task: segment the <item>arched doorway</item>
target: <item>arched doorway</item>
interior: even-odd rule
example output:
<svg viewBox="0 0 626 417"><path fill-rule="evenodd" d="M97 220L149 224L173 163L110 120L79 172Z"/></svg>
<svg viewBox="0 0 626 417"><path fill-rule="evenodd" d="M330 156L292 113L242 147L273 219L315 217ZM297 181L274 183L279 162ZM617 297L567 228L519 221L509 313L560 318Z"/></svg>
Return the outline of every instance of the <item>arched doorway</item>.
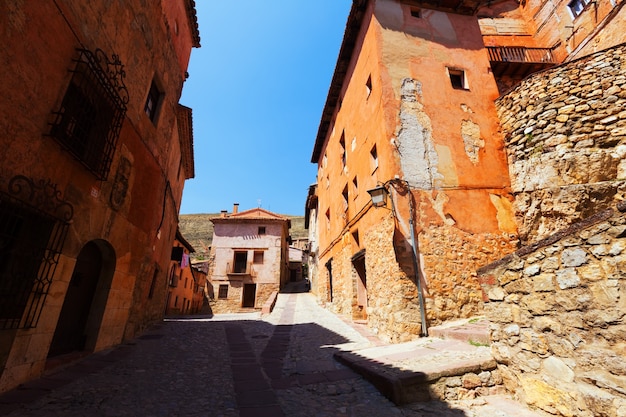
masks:
<svg viewBox="0 0 626 417"><path fill-rule="evenodd" d="M92 351L95 346L102 318L104 313L113 276L116 262L114 250L108 242L101 240L95 240L89 242L81 249L69 284L48 355L50 357L78 351Z"/></svg>

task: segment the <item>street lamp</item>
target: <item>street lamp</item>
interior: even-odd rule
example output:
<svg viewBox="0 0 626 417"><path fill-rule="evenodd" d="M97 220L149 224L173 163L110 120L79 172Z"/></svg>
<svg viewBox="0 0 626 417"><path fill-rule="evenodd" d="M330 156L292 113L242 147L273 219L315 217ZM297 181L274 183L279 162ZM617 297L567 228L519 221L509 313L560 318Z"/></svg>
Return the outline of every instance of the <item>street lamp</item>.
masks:
<svg viewBox="0 0 626 417"><path fill-rule="evenodd" d="M419 259L417 252L417 244L414 232L414 210L412 196L410 192L409 185L407 181L397 178L387 181L386 183L368 191L371 197L372 204L375 208L386 206L386 201L388 193L386 186L387 184L400 183L407 188L409 201L409 226L412 245L413 263L418 291L418 297L421 316L421 328L422 336L428 336L428 332L425 314L425 308L421 280L421 273ZM395 218L396 216L395 210L391 210Z"/></svg>
<svg viewBox="0 0 626 417"><path fill-rule="evenodd" d="M370 194L372 203L375 207L379 207L386 206L386 203L388 191L384 185L379 185L373 189L366 191Z"/></svg>

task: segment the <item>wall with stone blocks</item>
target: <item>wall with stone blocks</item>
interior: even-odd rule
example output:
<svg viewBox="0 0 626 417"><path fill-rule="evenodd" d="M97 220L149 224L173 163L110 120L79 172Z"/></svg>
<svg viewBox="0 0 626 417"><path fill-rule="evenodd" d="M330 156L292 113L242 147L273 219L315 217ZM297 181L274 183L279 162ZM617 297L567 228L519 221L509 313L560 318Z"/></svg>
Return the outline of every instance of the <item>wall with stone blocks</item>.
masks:
<svg viewBox="0 0 626 417"><path fill-rule="evenodd" d="M558 416L626 416L626 268L626 203L621 203L614 208L604 210L548 238L526 247L478 271L486 299L485 312L491 323L492 352L498 363L498 368L508 390L530 405Z"/></svg>
<svg viewBox="0 0 626 417"><path fill-rule="evenodd" d="M616 195L622 195L625 189L626 165L626 43L531 76L496 101L508 154L512 189L515 196L515 208L521 241L525 244L543 238L612 204Z"/></svg>

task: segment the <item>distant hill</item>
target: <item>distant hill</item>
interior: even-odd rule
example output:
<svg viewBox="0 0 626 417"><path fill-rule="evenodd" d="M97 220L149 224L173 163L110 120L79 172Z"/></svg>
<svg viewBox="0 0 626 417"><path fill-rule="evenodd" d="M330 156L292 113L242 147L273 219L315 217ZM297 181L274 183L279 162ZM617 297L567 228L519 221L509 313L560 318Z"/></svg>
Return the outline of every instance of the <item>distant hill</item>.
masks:
<svg viewBox="0 0 626 417"><path fill-rule="evenodd" d="M213 223L209 220L214 217L219 217L221 213L206 213L202 214L190 214L180 215L179 220L179 228L182 235L194 248L196 252L192 256L193 259L204 259L208 258L209 249L212 243L213 231ZM283 215L291 220L290 236L294 239L304 238L308 237L308 232L304 227L304 216Z"/></svg>

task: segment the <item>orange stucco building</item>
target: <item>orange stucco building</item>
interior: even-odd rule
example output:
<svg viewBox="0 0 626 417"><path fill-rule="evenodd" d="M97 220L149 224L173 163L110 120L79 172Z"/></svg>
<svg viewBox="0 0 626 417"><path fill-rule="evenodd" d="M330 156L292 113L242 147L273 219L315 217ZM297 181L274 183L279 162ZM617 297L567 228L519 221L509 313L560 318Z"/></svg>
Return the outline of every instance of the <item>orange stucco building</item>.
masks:
<svg viewBox="0 0 626 417"><path fill-rule="evenodd" d="M512 252L518 245L518 226L509 169L514 160L509 159L494 100L526 76L610 45L622 36L618 29L623 21L622 2L599 3L582 0L529 2L464 0L429 1L411 0L354 0L310 161L318 165L317 182L307 200L307 214L315 227L310 264L314 292L332 311L365 321L385 339L401 342L427 333L425 328L450 320L483 314L483 299L475 269ZM369 190L384 190L389 197L377 209L371 202Z"/></svg>
<svg viewBox="0 0 626 417"><path fill-rule="evenodd" d="M131 0L125 2L44 0L35 2L1 2L0 24L3 40L0 50L1 97L0 102L0 299L0 392L41 375L50 359L102 350L135 336L163 316L167 291L167 276L185 179L194 177L192 121L192 110L179 104L192 48L201 46L193 0L154 2Z"/></svg>
<svg viewBox="0 0 626 417"><path fill-rule="evenodd" d="M168 290L165 315L183 315L196 314L200 312L204 304L204 297L206 281L206 274L197 269L192 267L190 255L196 251L193 247L178 230L176 233L176 238L173 245L168 274Z"/></svg>
<svg viewBox="0 0 626 417"><path fill-rule="evenodd" d="M481 289L472 274L472 268L513 249L515 228L510 197L507 164L493 102L498 95L478 22L471 9L456 12L415 7L420 2L378 1L354 1L311 160L318 165L318 188L319 274L316 291L336 312L367 320L383 336L395 341L407 340L423 333L420 308L425 308L427 322L434 323L481 313ZM391 196L385 208L372 207L368 191L383 184ZM426 298L420 307L417 281L419 274ZM412 256L413 239L419 248L417 257Z"/></svg>

